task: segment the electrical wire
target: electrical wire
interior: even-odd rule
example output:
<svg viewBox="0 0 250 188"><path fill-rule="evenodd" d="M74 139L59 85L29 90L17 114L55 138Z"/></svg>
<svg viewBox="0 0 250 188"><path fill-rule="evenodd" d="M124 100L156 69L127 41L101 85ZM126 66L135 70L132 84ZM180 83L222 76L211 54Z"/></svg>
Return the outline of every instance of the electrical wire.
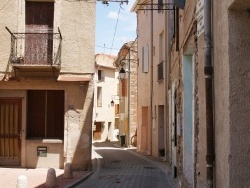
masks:
<svg viewBox="0 0 250 188"><path fill-rule="evenodd" d="M117 27L119 19L121 7L121 5L120 5L118 13L118 17L117 17L115 29L114 33L111 47L110 52L110 56L113 48L113 45L116 33L117 29Z"/></svg>

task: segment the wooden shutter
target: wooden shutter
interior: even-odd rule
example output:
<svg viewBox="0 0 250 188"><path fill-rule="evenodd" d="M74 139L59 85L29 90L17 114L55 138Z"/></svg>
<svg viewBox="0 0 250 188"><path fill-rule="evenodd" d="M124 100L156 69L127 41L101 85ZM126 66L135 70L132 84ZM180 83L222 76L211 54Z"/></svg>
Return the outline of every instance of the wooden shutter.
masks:
<svg viewBox="0 0 250 188"><path fill-rule="evenodd" d="M54 9L54 2L36 2L26 1L25 21L26 27L25 25L26 30L25 41L25 64L51 64L52 62L53 39L53 31Z"/></svg>
<svg viewBox="0 0 250 188"><path fill-rule="evenodd" d="M41 138L45 137L45 120L46 122L45 115L45 108L46 108L45 104L46 98L46 94L44 90L31 90L33 91L28 91L28 106L27 125L27 137L41 137Z"/></svg>
<svg viewBox="0 0 250 188"><path fill-rule="evenodd" d="M55 90L51 90L47 91L47 114L46 133L46 137L49 138L63 138L64 134L64 91L60 90L59 91Z"/></svg>
<svg viewBox="0 0 250 188"><path fill-rule="evenodd" d="M127 87L128 87L127 83L128 83L127 79L124 79L120 82L122 82L122 97L128 96L127 95Z"/></svg>

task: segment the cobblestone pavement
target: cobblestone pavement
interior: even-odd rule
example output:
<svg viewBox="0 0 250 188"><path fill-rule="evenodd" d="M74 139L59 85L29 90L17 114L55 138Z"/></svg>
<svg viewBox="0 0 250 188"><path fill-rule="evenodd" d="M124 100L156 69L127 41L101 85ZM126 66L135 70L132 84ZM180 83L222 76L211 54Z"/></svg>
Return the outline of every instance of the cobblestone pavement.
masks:
<svg viewBox="0 0 250 188"><path fill-rule="evenodd" d="M114 144L106 142L107 143L94 143L94 151L97 159L97 171L89 178L80 184L73 187L82 188L162 188L166 187L171 188L177 188L179 187L176 181L171 177L170 170L164 162L160 162L139 154L132 149L121 148L119 147L114 147Z"/></svg>

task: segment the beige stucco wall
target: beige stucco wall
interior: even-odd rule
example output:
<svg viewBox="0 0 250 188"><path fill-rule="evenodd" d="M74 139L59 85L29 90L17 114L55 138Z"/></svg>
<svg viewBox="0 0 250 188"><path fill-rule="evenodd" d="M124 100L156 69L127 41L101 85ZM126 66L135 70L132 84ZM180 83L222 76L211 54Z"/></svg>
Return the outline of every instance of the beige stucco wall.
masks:
<svg viewBox="0 0 250 188"><path fill-rule="evenodd" d="M214 5L216 17L221 19L214 21L215 29L214 38L215 48L214 52L215 82L215 123L216 133L215 137L216 147L216 186L235 187L246 187L250 185L249 179L250 175L249 156L250 156L249 149L250 138L249 125L250 120L249 115L249 93L250 89L249 74L250 70L249 61L249 46L250 42L249 33L249 15L245 10L250 7L249 2L243 1L234 1L233 5L228 4L229 10L221 3ZM238 8L240 7L244 7L244 9Z"/></svg>
<svg viewBox="0 0 250 188"><path fill-rule="evenodd" d="M94 55L95 27L95 3L90 3L83 1L69 1L57 0L55 1L51 0L51 2L55 2L54 7L54 32L58 32L59 27L62 35L62 43L61 72L82 73L94 73ZM0 7L4 7L0 11L0 16L1 20L0 25L0 40L2 44L6 44L0 46L0 71L4 71L8 68L10 72L12 67L8 67L7 64L9 57L10 53L11 35L6 31L5 26L9 28L11 32L25 32L25 0L18 1L14 0L11 0L7 2L0 2Z"/></svg>

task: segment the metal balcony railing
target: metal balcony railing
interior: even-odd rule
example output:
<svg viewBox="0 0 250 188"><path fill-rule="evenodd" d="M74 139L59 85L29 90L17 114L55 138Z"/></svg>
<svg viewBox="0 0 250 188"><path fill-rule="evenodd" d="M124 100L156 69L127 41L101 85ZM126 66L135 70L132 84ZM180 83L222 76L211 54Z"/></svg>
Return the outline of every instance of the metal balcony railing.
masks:
<svg viewBox="0 0 250 188"><path fill-rule="evenodd" d="M159 82L161 80L164 79L163 74L163 65L164 61L163 61L157 65L157 76Z"/></svg>
<svg viewBox="0 0 250 188"><path fill-rule="evenodd" d="M53 65L61 65L61 50L62 36L58 27L58 33L54 33L53 30L46 29L42 30L33 30L32 32L20 33L12 33L6 26L6 30L11 34L11 53L10 55L11 59L11 63L17 65L40 65L44 66Z"/></svg>

